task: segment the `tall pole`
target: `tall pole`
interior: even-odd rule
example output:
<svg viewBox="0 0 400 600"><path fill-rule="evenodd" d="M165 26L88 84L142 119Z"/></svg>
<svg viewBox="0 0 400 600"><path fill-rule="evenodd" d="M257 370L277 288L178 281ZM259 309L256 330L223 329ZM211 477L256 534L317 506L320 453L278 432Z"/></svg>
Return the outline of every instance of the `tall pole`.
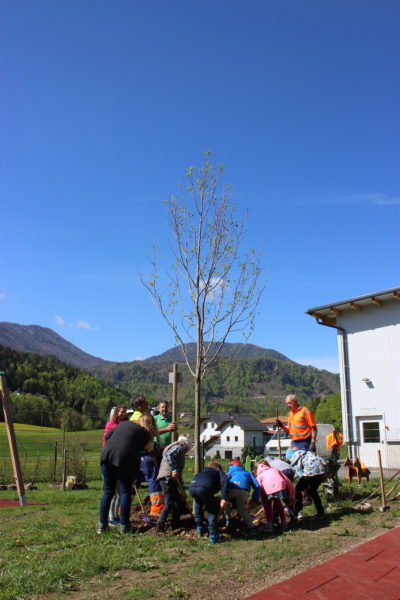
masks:
<svg viewBox="0 0 400 600"><path fill-rule="evenodd" d="M14 476L16 482L19 502L21 506L26 505L25 493L25 489L19 457L14 427L11 414L11 409L8 396L6 378L4 372L0 372L0 391L2 398L2 402L5 421L7 434L11 457Z"/></svg>
<svg viewBox="0 0 400 600"><path fill-rule="evenodd" d="M172 385L172 420L175 424L177 421L177 399L178 377L178 364L173 362ZM176 428L172 433L172 440L173 442L177 440L177 433Z"/></svg>
<svg viewBox="0 0 400 600"><path fill-rule="evenodd" d="M282 460L281 444L280 433L280 428L279 425L277 430L278 436L278 447L279 459ZM279 418L278 407L276 407L276 421Z"/></svg>

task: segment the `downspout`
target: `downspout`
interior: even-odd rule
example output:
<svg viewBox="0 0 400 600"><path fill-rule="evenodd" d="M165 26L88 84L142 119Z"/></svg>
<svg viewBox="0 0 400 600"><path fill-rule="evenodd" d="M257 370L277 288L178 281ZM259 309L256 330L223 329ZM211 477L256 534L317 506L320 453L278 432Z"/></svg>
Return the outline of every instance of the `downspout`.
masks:
<svg viewBox="0 0 400 600"><path fill-rule="evenodd" d="M317 322L318 324L333 328L340 331L341 346L343 361L344 391L344 402L346 410L346 419L348 431L349 457L353 460L353 429L350 399L350 388L349 365L348 354L347 331L342 327L335 325L328 324L317 318Z"/></svg>

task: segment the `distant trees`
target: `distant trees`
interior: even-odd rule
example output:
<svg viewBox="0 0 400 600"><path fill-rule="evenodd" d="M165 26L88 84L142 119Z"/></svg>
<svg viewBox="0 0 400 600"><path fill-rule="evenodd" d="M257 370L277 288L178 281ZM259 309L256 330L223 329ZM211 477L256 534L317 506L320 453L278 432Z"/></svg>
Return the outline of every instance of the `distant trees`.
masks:
<svg viewBox="0 0 400 600"><path fill-rule="evenodd" d="M111 407L128 401L130 395L125 391L117 390L109 383L77 368L65 364L53 357L31 353L20 352L0 345L0 369L5 372L14 413L13 417L15 421L37 425L59 427L64 423L67 430L91 429L103 426ZM4 418L0 413L0 421Z"/></svg>

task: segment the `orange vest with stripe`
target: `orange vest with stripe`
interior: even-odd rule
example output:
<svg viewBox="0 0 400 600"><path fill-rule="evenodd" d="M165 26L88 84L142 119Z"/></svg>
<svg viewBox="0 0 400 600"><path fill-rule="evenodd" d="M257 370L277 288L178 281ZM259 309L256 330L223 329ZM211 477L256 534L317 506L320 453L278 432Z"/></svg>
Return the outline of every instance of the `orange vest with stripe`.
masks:
<svg viewBox="0 0 400 600"><path fill-rule="evenodd" d="M312 430L316 425L312 412L306 407L300 407L295 413L291 412L288 418L288 427L290 436L294 441L299 440L305 439L311 436Z"/></svg>

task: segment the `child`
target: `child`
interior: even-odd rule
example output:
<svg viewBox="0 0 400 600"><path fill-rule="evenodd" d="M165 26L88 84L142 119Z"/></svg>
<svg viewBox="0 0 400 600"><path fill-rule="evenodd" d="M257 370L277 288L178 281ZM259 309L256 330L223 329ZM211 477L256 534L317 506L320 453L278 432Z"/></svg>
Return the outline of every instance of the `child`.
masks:
<svg viewBox="0 0 400 600"><path fill-rule="evenodd" d="M138 425L145 429L150 435L150 440L148 444L141 454L140 470L141 474L138 483L139 485L144 479L147 482L151 505L150 516L155 517L159 516L164 505L160 484L157 479L159 469L156 459L154 447L155 439L161 444L160 436L158 430L154 417L149 413L143 413L137 421Z"/></svg>
<svg viewBox="0 0 400 600"><path fill-rule="evenodd" d="M195 501L195 522L197 526L197 532L201 535L204 531L203 525L204 515L204 508L207 512L210 543L218 543L220 540L217 528L217 519L220 507L223 509L227 506L227 492L228 480L219 463L215 462L210 462L208 466L195 476L193 480L189 483L189 491ZM214 496L221 490L221 499Z"/></svg>
<svg viewBox="0 0 400 600"><path fill-rule="evenodd" d="M241 464L239 460L235 459L230 464L228 471L228 492L227 496L229 501L234 500L236 504L236 508L238 513L245 523L248 531L252 536L258 534L258 528L253 526L252 518L245 506L247 502L250 489L253 488L252 501L257 503L260 496L260 487L258 482L252 473L244 468ZM231 513L231 507L229 503L225 509L227 524L229 524Z"/></svg>
<svg viewBox="0 0 400 600"><path fill-rule="evenodd" d="M287 530L287 524L284 509L281 500L285 500L289 498L293 502L295 498L295 489L289 478L285 476L282 472L277 469L270 467L268 461L264 459L258 464L257 473L257 480L261 488L261 499L267 520L267 523L264 531L271 534L273 530L273 509L277 510L281 523L281 528L283 531Z"/></svg>
<svg viewBox="0 0 400 600"><path fill-rule="evenodd" d="M181 493L181 489L183 485L182 473L185 465L185 455L192 449L192 441L189 435L181 435L177 441L170 444L164 449L157 480L159 481L164 498L164 504L156 529L156 534L161 535L165 533L166 519L172 510L172 527L176 529L180 524L180 514L183 509L184 503L184 499Z"/></svg>

